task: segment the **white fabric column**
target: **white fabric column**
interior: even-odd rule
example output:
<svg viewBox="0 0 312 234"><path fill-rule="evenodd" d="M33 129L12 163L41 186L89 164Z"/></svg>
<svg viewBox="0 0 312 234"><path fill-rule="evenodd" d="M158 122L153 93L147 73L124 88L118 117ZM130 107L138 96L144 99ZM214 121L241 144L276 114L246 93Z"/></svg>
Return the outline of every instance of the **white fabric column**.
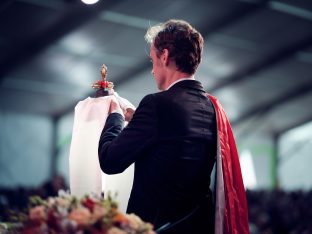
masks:
<svg viewBox="0 0 312 234"><path fill-rule="evenodd" d="M106 97L92 98L89 97L77 104L75 108L75 112L73 129L69 160L70 180L70 190L71 194L76 196L81 197L87 194L94 193L100 195L102 190L101 171L98 159L98 144L101 132L107 119L110 103L110 96Z"/></svg>
<svg viewBox="0 0 312 234"><path fill-rule="evenodd" d="M91 98L89 97L77 104L75 110L72 138L70 149L69 162L70 190L71 194L80 197L92 193L100 196L102 190L107 197L108 192L109 190L113 196L116 192L118 195L117 200L120 205L120 209L125 212L130 194L133 180L133 166L130 167L122 173L117 175L107 175L101 172L98 157L98 145L101 133L107 118L110 104L112 96L104 96L106 97ZM134 107L128 100L121 98L116 92L117 99L120 103L123 109L129 108L134 109Z"/></svg>

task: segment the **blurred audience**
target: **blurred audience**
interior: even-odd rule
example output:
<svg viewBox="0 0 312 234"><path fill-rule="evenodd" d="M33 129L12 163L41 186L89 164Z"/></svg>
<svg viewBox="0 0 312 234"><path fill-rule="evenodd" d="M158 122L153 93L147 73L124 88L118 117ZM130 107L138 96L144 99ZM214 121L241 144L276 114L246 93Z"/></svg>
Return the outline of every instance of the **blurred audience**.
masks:
<svg viewBox="0 0 312 234"><path fill-rule="evenodd" d="M28 204L29 197L37 195L44 199L51 196L57 196L59 190L68 190L68 186L66 185L65 180L62 176L56 175L58 176L53 177L52 180L46 182L37 188L29 188L19 187L14 189L8 188L0 188L0 222L4 222L9 221L11 211L21 211L26 209Z"/></svg>
<svg viewBox="0 0 312 234"><path fill-rule="evenodd" d="M246 191L249 211L249 216L250 230L251 234L269 234L273 233L282 234L305 234L312 233L312 191L296 191L288 192L277 190L268 191L265 190L261 191Z"/></svg>

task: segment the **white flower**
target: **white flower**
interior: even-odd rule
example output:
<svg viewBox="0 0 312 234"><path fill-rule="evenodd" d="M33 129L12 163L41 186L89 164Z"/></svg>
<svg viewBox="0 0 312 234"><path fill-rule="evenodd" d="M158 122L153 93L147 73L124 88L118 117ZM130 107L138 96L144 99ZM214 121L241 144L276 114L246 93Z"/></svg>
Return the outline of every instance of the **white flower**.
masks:
<svg viewBox="0 0 312 234"><path fill-rule="evenodd" d="M107 233L108 234L126 234L128 233L118 228L114 227L113 227L109 229Z"/></svg>
<svg viewBox="0 0 312 234"><path fill-rule="evenodd" d="M128 214L126 215L129 221L129 225L132 229L137 230L143 225L143 221L137 216L134 214Z"/></svg>
<svg viewBox="0 0 312 234"><path fill-rule="evenodd" d="M65 208L69 207L69 206L71 202L71 201L72 200L61 197L57 197L56 200L57 205L60 207Z"/></svg>
<svg viewBox="0 0 312 234"><path fill-rule="evenodd" d="M48 200L48 206L51 207L55 204L56 200L55 198L51 197L49 197Z"/></svg>
<svg viewBox="0 0 312 234"><path fill-rule="evenodd" d="M70 195L70 193L66 191L62 190L59 190L58 193L58 197L62 197L67 199L70 200L72 199L72 195Z"/></svg>

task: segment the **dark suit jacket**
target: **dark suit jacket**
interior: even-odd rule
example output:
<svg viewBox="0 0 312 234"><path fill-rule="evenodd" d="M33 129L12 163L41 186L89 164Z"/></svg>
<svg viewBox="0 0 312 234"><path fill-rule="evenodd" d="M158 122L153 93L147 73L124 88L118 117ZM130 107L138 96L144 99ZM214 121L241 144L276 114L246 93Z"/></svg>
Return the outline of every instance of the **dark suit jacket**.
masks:
<svg viewBox="0 0 312 234"><path fill-rule="evenodd" d="M127 212L137 214L145 221L151 222L156 229L168 223L171 224L167 230L161 233L185 233L192 234L213 232L213 207L209 188L210 182L210 175L215 161L216 149L216 118L214 109L210 100L206 97L205 92L200 82L193 80L179 81L166 91L148 95L142 100L127 127L123 129L123 117L117 113L110 114L103 129L99 144L99 159L102 170L108 174L114 174L122 172L133 163L135 163L134 181L128 205Z"/></svg>

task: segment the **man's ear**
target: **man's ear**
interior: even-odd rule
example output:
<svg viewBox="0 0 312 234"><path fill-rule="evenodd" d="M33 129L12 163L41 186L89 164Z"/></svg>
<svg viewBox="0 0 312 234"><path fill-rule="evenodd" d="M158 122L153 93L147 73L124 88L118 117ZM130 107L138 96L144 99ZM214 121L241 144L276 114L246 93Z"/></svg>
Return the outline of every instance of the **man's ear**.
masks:
<svg viewBox="0 0 312 234"><path fill-rule="evenodd" d="M164 65L165 63L166 67L169 63L169 50L168 49L164 49L161 56L161 59Z"/></svg>

